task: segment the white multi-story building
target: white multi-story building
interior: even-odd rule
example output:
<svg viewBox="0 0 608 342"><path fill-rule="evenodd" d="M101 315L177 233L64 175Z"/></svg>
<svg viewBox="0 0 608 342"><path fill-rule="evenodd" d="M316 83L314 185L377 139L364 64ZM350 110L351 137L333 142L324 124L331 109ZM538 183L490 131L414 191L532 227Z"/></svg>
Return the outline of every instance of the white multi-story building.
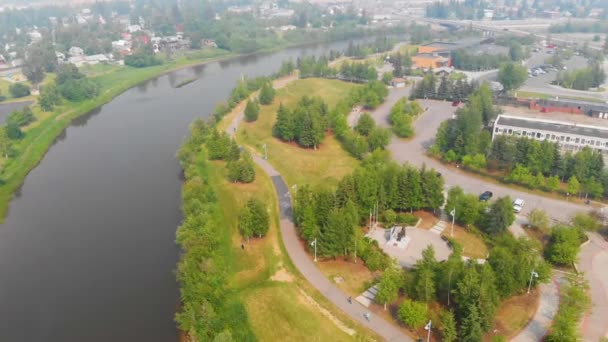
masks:
<svg viewBox="0 0 608 342"><path fill-rule="evenodd" d="M576 152L587 146L602 153L605 157L608 157L608 127L595 126L540 119L506 115L499 115L494 124L492 137L493 139L498 135L504 135L520 137L526 137L541 141L546 140L557 143L560 147L562 151Z"/></svg>

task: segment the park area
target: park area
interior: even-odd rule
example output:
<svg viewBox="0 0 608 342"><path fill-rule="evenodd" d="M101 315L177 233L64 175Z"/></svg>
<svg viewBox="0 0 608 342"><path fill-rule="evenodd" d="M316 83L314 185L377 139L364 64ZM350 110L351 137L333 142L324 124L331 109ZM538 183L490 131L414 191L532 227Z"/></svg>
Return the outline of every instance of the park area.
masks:
<svg viewBox="0 0 608 342"><path fill-rule="evenodd" d="M307 184L314 185L335 186L342 177L354 170L358 162L344 150L333 136L329 135L317 149L307 149L299 147L294 143L286 143L272 137L272 128L276 120L276 113L280 104L290 108L294 107L303 96L319 96L332 108L339 101L348 96L351 90L359 86L355 84L332 80L309 78L295 81L278 90L272 105L262 106L257 121L250 123L245 122L240 125L237 137L239 142L252 147L263 156L265 144L267 148L268 160L283 176L290 186Z"/></svg>
<svg viewBox="0 0 608 342"><path fill-rule="evenodd" d="M221 253L225 253L229 272L228 283L229 301L235 302L235 307L242 305L246 313L254 334L260 340L281 340L300 341L307 340L313 330L317 340L337 339L343 341L347 341L370 336L368 332L360 330L345 315L332 309L326 309L330 304L307 283L293 268L280 243L280 233L278 227L278 212L276 195L270 179L258 167L255 181L248 184L229 183L226 179L226 169L223 162L213 162L211 168L213 185L216 190L226 228L222 237L222 246ZM239 211L252 196L262 200L272 214L270 229L263 239L252 239L248 242L243 240L238 231L238 219L234 213Z"/></svg>

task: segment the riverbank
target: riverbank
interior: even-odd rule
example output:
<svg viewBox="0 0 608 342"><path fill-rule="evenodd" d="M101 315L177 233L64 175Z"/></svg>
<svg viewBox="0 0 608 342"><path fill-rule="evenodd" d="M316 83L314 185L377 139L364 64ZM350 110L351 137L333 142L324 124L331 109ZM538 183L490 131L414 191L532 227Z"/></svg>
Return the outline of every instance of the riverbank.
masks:
<svg viewBox="0 0 608 342"><path fill-rule="evenodd" d="M99 83L101 88L100 95L93 99L77 103L65 101L52 112L48 113L42 111L37 104L32 107L38 120L23 130L27 133L22 140L16 142L13 147L17 156L0 162L3 167L0 177L2 183L0 187L0 223L4 222L13 195L19 188L31 170L37 166L55 140L70 124L73 120L89 113L109 102L124 92L142 83L175 71L186 68L253 55L269 53L285 49L325 43L345 39L360 39L364 32L351 37L338 37L334 39L329 38L299 43L291 43L280 44L272 48L262 50L247 54L235 54L221 49L207 49L199 51L189 56L181 56L176 60L157 66L139 69L128 67L122 67L91 77Z"/></svg>
<svg viewBox="0 0 608 342"><path fill-rule="evenodd" d="M177 316L180 328L187 330L194 340L201 337L200 321L209 319L189 309L198 305L201 300L211 302L221 322L230 322L230 328L221 331L207 330L207 337L229 334L236 340L274 340L283 339L302 341L310 339L310 332L314 330L316 338L322 340L337 339L343 341L378 339L378 337L364 329L343 313L337 310L305 280L292 263L283 244L279 218L279 202L271 179L260 167L256 167L256 178L251 184L228 183L226 163L222 161L206 161L205 150L194 142L204 141L205 130L192 130L192 137L182 145L178 154L186 177L182 190L185 221L178 231L178 242L184 250L180 263L178 275L181 285L184 311ZM257 198L266 204L271 218L268 233L262 238L253 238L249 241L244 241L239 233L237 214L250 198ZM206 271L190 266L196 263L219 264L224 265L222 278L213 281L214 285L224 288L221 294L206 291L207 277L199 277ZM203 228L187 223L196 220L197 214L195 201L203 201L199 194L214 194L205 197L204 208L216 208L218 215L205 215L207 224ZM214 127L232 131L226 124L233 123L244 107L240 103ZM275 81L275 85L290 82L293 76ZM217 242L208 244L209 239ZM220 296L221 300L213 300Z"/></svg>

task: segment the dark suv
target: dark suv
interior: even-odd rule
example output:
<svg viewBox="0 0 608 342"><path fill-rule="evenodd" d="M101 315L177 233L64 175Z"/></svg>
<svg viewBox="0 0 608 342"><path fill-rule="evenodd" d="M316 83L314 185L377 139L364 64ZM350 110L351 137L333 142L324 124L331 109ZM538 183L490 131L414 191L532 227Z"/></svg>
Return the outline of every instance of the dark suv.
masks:
<svg viewBox="0 0 608 342"><path fill-rule="evenodd" d="M493 195L493 193L489 191L486 191L480 195L479 198L480 201L487 201L491 199Z"/></svg>

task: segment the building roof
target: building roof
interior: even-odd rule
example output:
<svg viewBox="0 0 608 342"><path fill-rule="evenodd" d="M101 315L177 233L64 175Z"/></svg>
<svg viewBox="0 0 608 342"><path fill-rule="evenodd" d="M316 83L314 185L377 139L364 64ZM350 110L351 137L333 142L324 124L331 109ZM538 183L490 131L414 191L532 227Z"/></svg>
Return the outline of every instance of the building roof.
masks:
<svg viewBox="0 0 608 342"><path fill-rule="evenodd" d="M436 54L430 53L421 53L411 57L414 58L419 58L432 59L436 59L447 60L447 58Z"/></svg>
<svg viewBox="0 0 608 342"><path fill-rule="evenodd" d="M574 107L578 108L582 110L589 110L601 112L608 112L608 104L592 102L570 99L540 99L535 101L537 104L543 106L555 106Z"/></svg>
<svg viewBox="0 0 608 342"><path fill-rule="evenodd" d="M506 115L499 115L495 124L515 127L519 127L523 129L539 130L590 137L608 139L608 128L586 125L581 125L563 122L538 119L532 119Z"/></svg>

